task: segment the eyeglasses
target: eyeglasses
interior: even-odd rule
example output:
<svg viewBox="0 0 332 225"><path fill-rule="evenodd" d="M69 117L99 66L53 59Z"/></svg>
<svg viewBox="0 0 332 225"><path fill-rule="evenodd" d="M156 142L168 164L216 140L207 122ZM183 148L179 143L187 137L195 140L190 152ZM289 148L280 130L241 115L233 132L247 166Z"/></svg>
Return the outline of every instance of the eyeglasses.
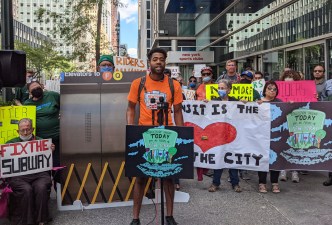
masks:
<svg viewBox="0 0 332 225"><path fill-rule="evenodd" d="M30 128L26 129L18 130L20 134L21 133L23 134L31 132L32 130L33 129Z"/></svg>
<svg viewBox="0 0 332 225"><path fill-rule="evenodd" d="M210 73L202 73L202 76L210 76L212 74Z"/></svg>
<svg viewBox="0 0 332 225"><path fill-rule="evenodd" d="M267 89L271 91L272 91L276 92L277 90L277 88L268 87Z"/></svg>
<svg viewBox="0 0 332 225"><path fill-rule="evenodd" d="M325 71L319 70L314 70L314 72L317 72L320 73Z"/></svg>
<svg viewBox="0 0 332 225"><path fill-rule="evenodd" d="M195 82L196 83L198 81L194 80L189 80L189 82Z"/></svg>

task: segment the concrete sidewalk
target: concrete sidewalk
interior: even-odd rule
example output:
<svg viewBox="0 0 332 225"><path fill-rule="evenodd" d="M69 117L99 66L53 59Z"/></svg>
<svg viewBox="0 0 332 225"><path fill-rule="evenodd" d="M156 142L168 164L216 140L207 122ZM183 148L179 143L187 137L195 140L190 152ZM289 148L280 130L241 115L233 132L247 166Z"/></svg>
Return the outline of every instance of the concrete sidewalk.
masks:
<svg viewBox="0 0 332 225"><path fill-rule="evenodd" d="M309 225L332 224L332 187L325 187L321 184L326 178L326 173L320 172L309 172L309 175L301 175L301 182L296 184L290 181L284 182L280 182L281 194L275 194L271 192L264 194L258 193L258 178L256 172L251 171L246 175L252 179L248 181L241 180L240 185L243 189L243 193L235 193L227 181L227 170L223 175L221 189L214 193L209 193L207 190L211 182L211 178L206 176L202 182L194 180L181 180L181 190L190 194L191 198L189 203L176 203L174 209L174 216L177 222L181 225L209 225L226 224L235 225L239 224L254 225L262 224L266 225L271 224L307 224ZM63 225L100 224L125 225L130 223L132 218L132 207L113 208L79 211L58 212L55 208L55 202L53 199L53 220L52 225ZM152 221L156 214L154 205L147 205L142 207L141 214L141 219L142 225L145 225ZM156 220L152 224L160 224L160 205L157 205L158 212Z"/></svg>
<svg viewBox="0 0 332 225"><path fill-rule="evenodd" d="M175 204L174 211L174 216L180 225L205 225L228 224L308 224L332 224L332 187L325 187L321 184L326 178L326 174L318 172L310 172L309 175L301 176L301 180L298 184L290 182L280 182L281 190L281 194L273 194L271 191L266 194L261 194L257 192L257 184L258 180L256 172L249 172L248 176L252 179L248 181L241 180L240 184L243 189L243 193L236 193L231 189L231 185L227 181L227 171L223 175L221 189L214 193L209 193L207 189L211 181L210 177L204 177L203 183L195 180L181 180L182 191L188 192L191 197L189 203ZM113 208L80 212L60 212L55 215L53 224L129 224L132 216L132 207L124 207L122 208ZM155 207L152 205L142 206L141 219L142 224L147 224L155 217ZM157 222L151 224L160 224L160 219L158 217ZM159 204L157 207L159 216L160 210Z"/></svg>

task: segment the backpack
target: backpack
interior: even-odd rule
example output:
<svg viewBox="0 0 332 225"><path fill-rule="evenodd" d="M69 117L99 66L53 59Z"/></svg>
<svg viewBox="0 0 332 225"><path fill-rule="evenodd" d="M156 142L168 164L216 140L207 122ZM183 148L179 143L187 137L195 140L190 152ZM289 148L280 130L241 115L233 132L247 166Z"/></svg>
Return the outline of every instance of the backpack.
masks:
<svg viewBox="0 0 332 225"><path fill-rule="evenodd" d="M138 102L140 102L140 95L143 89L144 89L145 92L147 92L145 85L146 80L146 76L142 76L144 77L141 77L140 84L138 90ZM167 76L165 77L168 77L168 81L171 93L171 102L173 105L174 99L174 86L173 79Z"/></svg>

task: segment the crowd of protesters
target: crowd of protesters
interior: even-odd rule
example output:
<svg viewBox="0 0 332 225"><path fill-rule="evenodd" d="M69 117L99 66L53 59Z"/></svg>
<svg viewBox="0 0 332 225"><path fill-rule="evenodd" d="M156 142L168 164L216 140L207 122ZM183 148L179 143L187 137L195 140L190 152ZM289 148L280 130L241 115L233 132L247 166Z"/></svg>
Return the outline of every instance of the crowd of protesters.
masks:
<svg viewBox="0 0 332 225"><path fill-rule="evenodd" d="M227 101L232 101L237 100L227 95L229 94L233 84L237 83L248 84L261 79L265 79L266 81L263 91L262 96L254 89L253 100L260 104L266 102L282 102L278 97L278 86L274 80L268 80L261 71L254 71L251 67L247 68L242 73L238 73L236 60L228 60L226 63L225 72L221 75L215 78L211 67L203 67L200 72L200 76L191 76L188 80L188 84L185 88L196 91L196 100L201 100L206 101L206 85L217 83L219 98L212 100ZM312 77L316 85L316 93L313 93L318 101L330 101L332 98L332 80L325 80L325 67L321 65L317 65L313 68ZM290 171L290 175L288 176L286 171L276 171L270 170L271 192L276 193L281 192L277 181L286 181L289 179L295 183L299 183L300 181L299 173L307 176L308 171ZM304 74L298 71L293 70L289 68L285 68L279 76L279 81L295 81L304 80L305 78ZM241 192L241 188L239 184L239 173L241 177L243 171L239 170L229 169L229 176L228 180L231 184L235 192ZM223 169L213 170L213 177L211 186L207 190L210 192L214 192L220 187L220 180ZM267 172L258 172L259 183L258 186L258 192L265 193L268 191L266 183L267 183ZM203 180L203 174L211 175L207 169L201 168L197 168L197 180L199 181ZM332 185L332 173L329 173L328 179L322 184L328 186ZM172 75L177 81L178 74ZM182 76L181 77L181 83L184 83Z"/></svg>
<svg viewBox="0 0 332 225"><path fill-rule="evenodd" d="M27 141L35 139L48 138L52 138L53 161L54 167L60 166L59 148L60 144L59 138L60 128L60 95L55 92L43 90L42 84L34 78L34 74L32 70L27 70L27 83L22 89L17 89L17 93L15 103L18 105L33 105L37 106L36 125L36 137L32 133L34 128L31 121L26 118L18 122L18 137L12 140L7 143ZM14 192L11 196L11 210L10 217L13 224L44 224L51 220L48 211L48 203L51 185L51 173L44 172L31 175L21 176L13 178L9 178L8 181ZM262 72L258 71L248 70L238 73L236 61L229 59L226 63L226 70L224 74L218 77L214 76L213 71L211 67L205 67L201 69L200 76L190 76L186 82L180 73L173 74L166 68L163 75L170 76L186 89L195 91L195 100L207 101L206 96L206 85L216 83L218 84L218 91L219 97L213 100L222 101L237 101L237 99L229 96L233 84L238 83L249 84L254 81L266 78ZM325 80L325 68L321 65L316 65L312 72L312 76L317 88L316 98L320 101L330 101L332 98L332 80ZM281 102L278 98L278 87L274 80L267 80L263 89L262 98L257 91L254 91L253 100L260 104L271 102ZM288 179L286 171L276 171L270 170L271 189L273 193L279 193L280 189L278 184L278 180L285 181ZM296 81L305 79L303 74L285 67L284 73L280 74L279 80L284 81ZM242 192L241 188L239 184L239 175L241 176L243 171L235 169L228 169L229 180L235 192ZM108 56L102 56L99 61L98 71L102 72L109 71L113 72L114 66L112 57ZM216 192L220 186L220 182L223 169L217 169L213 171L213 177L211 185L206 189L210 192ZM268 190L267 185L267 172L258 172L258 191L265 194ZM306 171L291 171L291 180L297 183L300 181L299 176L299 172L306 174ZM203 179L202 175L208 171L201 168L197 168L197 176L199 181ZM328 186L332 185L332 172L322 185ZM177 178L175 181L175 189L180 190L180 182ZM54 180L59 182L60 178L53 174Z"/></svg>

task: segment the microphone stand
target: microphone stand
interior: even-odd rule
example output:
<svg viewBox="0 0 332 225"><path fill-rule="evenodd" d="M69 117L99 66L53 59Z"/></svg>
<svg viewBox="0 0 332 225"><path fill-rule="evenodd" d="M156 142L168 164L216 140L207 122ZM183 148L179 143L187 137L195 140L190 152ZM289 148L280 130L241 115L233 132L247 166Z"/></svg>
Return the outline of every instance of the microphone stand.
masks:
<svg viewBox="0 0 332 225"><path fill-rule="evenodd" d="M159 104L157 108L159 108L158 119L159 124L161 127L164 123L165 120L165 125L168 126L168 109L169 105L168 102L163 102L165 101L163 97L160 97L159 100ZM160 178L160 183L161 201L161 225L164 225L164 191L163 182L163 178ZM164 121L164 117L165 115L165 119Z"/></svg>

